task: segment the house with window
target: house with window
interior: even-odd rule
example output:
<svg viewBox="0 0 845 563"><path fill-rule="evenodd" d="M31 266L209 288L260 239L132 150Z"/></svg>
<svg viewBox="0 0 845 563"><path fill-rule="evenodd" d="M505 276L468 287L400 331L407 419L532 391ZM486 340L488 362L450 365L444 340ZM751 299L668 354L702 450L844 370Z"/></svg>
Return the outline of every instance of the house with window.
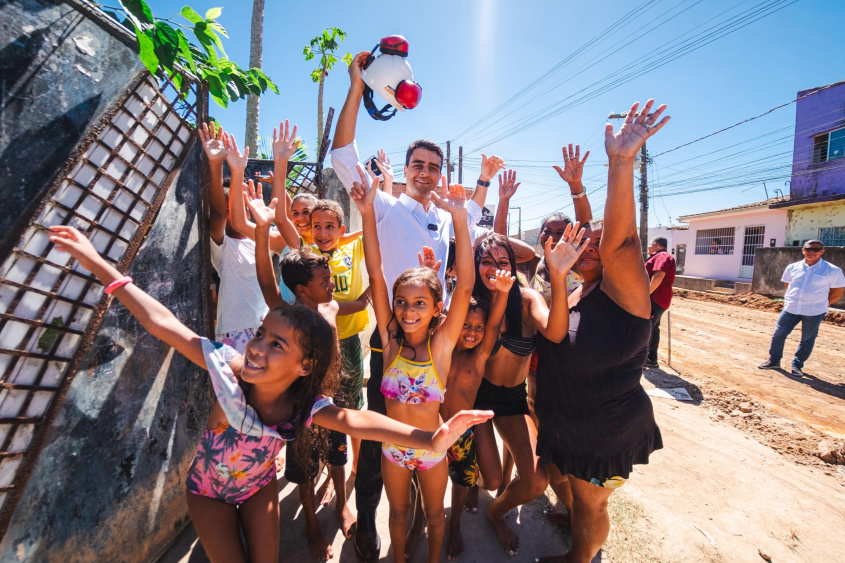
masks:
<svg viewBox="0 0 845 563"><path fill-rule="evenodd" d="M689 225L687 230L673 229L672 250L685 276L707 278L722 281L734 281L750 282L753 276L756 248L763 246L783 246L788 212L782 209L770 209L771 204L781 201L777 198L714 211L679 217L679 221Z"/></svg>
<svg viewBox="0 0 845 563"><path fill-rule="evenodd" d="M771 207L787 210L786 246L800 246L808 239L820 239L828 246L845 246L845 81L798 92L792 170L789 201L775 203Z"/></svg>

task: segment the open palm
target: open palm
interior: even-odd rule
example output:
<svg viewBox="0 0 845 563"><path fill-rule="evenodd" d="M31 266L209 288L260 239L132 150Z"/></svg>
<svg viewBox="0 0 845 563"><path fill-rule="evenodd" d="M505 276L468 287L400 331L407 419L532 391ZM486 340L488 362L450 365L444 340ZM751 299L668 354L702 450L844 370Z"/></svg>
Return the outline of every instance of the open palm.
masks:
<svg viewBox="0 0 845 563"><path fill-rule="evenodd" d="M665 104L658 107L655 113L648 115L655 101L650 98L641 112L637 114L639 102L634 103L628 113L621 128L614 134L612 125L608 123L606 127L605 144L606 152L609 157L634 158L647 139L653 135L669 121L669 115L657 122L663 112L667 108Z"/></svg>
<svg viewBox="0 0 845 563"><path fill-rule="evenodd" d="M582 240L585 233L585 229L579 229L580 223L576 222L574 225L568 224L559 242L558 242L552 250L552 241L551 236L546 242L544 249L544 253L545 263L550 272L564 273L571 269L577 259L583 252L589 243L590 239Z"/></svg>

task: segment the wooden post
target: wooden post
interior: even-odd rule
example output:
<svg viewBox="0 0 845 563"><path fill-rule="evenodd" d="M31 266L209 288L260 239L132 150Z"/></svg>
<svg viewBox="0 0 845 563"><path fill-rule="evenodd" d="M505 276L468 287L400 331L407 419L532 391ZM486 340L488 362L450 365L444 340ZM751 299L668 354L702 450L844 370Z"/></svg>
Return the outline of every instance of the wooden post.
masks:
<svg viewBox="0 0 845 563"><path fill-rule="evenodd" d="M458 183L460 184L464 183L462 181L462 146L459 146L458 167Z"/></svg>
<svg viewBox="0 0 845 563"><path fill-rule="evenodd" d="M445 163L446 167L447 185L451 185L451 178L450 155L450 141L447 141L446 146L446 161Z"/></svg>

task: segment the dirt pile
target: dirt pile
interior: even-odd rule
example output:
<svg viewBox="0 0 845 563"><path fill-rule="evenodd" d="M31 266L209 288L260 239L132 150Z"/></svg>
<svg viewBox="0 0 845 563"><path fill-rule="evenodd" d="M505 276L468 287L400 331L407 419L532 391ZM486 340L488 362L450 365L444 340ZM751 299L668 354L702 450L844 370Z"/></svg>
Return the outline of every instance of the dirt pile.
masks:
<svg viewBox="0 0 845 563"><path fill-rule="evenodd" d="M780 299L776 300L766 296L758 294L744 294L736 295L711 293L679 288L673 288L673 294L679 297L701 301L721 303L758 310L770 311L779 313L783 308L783 301ZM840 326L845 326L845 313L833 312L829 312L825 317L824 322Z"/></svg>

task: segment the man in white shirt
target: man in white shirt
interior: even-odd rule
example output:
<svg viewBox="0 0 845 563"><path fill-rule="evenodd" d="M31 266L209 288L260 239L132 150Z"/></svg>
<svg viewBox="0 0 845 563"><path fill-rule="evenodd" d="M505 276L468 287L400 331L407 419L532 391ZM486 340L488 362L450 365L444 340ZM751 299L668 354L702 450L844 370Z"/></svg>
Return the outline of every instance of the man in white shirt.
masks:
<svg viewBox="0 0 845 563"><path fill-rule="evenodd" d="M436 259L446 263L448 256L449 238L454 235L450 214L435 207L430 197L440 181L444 155L438 145L426 139L412 142L407 151L404 169L407 190L398 198L378 190L374 205L385 276L391 289L394 280L407 269L419 266L417 253L425 246L433 248ZM380 501L383 484L381 477L381 444L363 440L360 451L355 486L358 520L355 535L355 547L361 559L368 560L379 556L380 542L375 525L375 512ZM332 167L348 192L359 178L356 168L361 166L355 138L358 113L365 86L361 74L368 52L357 54L349 68L351 85L338 121L331 153ZM374 331L370 343L370 376L367 387L368 409L386 414L385 401L380 389L383 372L382 346L378 331ZM497 157L483 158L482 171L472 200L468 202L468 222L472 227L480 217L490 180L502 164ZM445 289L445 268L441 268L438 274Z"/></svg>
<svg viewBox="0 0 845 563"><path fill-rule="evenodd" d="M812 351L822 321L827 312L829 306L841 298L845 292L845 276L840 268L822 259L824 252L824 244L818 240L810 240L805 243L802 252L806 259L787 266L782 278L786 291L783 310L778 320L771 343L768 361L758 366L761 369L780 369L780 363L786 338L800 321L802 325L802 335L800 344L791 367L792 375L800 377L804 375L803 368Z"/></svg>

